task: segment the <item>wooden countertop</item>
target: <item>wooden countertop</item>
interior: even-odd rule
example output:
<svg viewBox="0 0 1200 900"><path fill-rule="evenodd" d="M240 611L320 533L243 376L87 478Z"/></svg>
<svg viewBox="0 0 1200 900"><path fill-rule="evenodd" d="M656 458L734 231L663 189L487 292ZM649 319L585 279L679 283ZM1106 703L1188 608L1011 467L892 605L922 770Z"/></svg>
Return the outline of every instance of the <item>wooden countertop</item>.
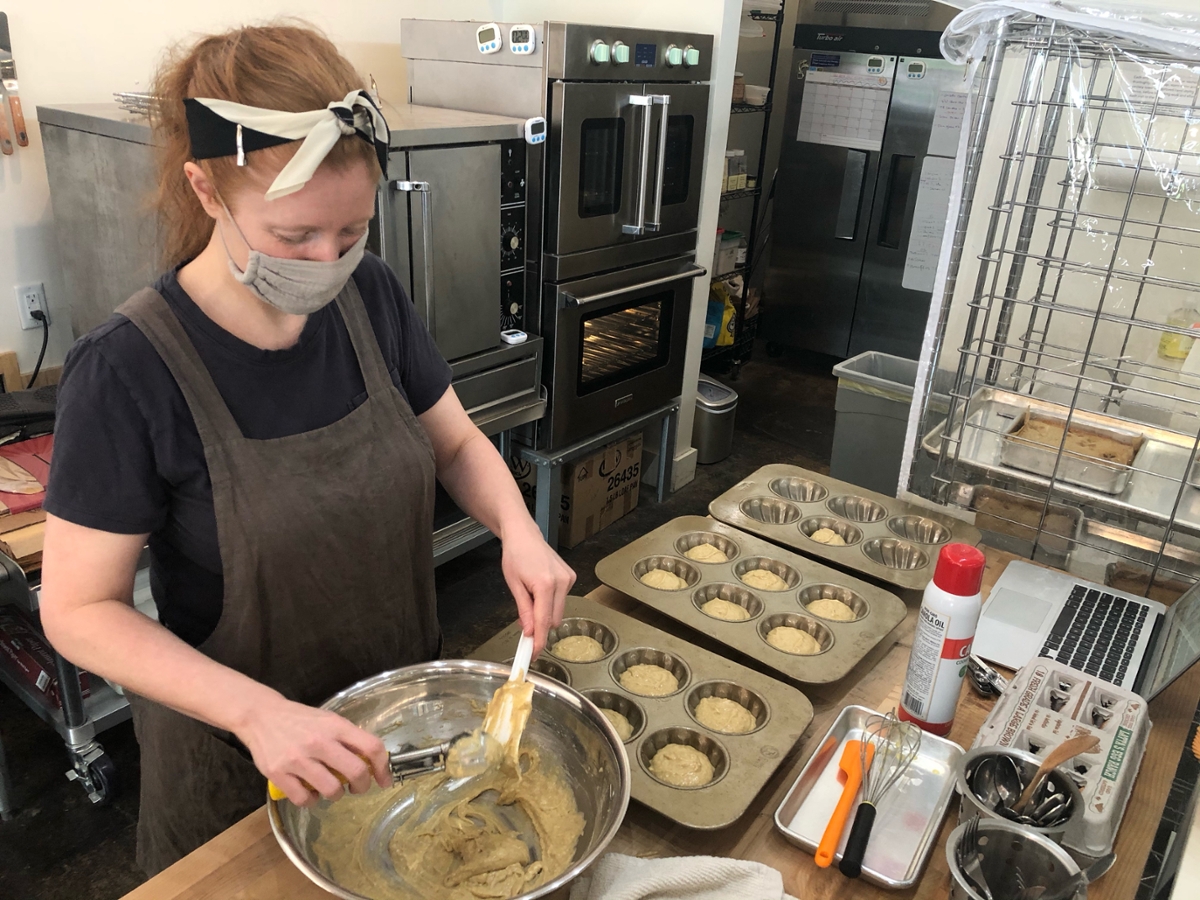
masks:
<svg viewBox="0 0 1200 900"><path fill-rule="evenodd" d="M788 893L811 900L947 897L949 881L943 849L956 817L951 809L921 881L908 891L885 891L863 882L847 880L836 869L818 870L810 855L785 841L774 828L773 813L806 760L839 711L850 703L881 709L895 705L906 669L919 593L902 592L910 614L883 645L840 682L819 688L805 687L816 714L803 739L737 824L717 832L692 832L634 802L609 850L647 857L705 854L756 860L780 870ZM284 856L271 833L265 806L128 895L125 900L279 900L321 900L330 896L307 880ZM1141 769L1116 843L1117 863L1089 892L1090 900L1125 900L1135 894L1200 695L1200 667L1195 667L1149 705L1153 723ZM992 705L966 689L950 738L967 748ZM677 633L681 626L615 591L601 586L587 597ZM1012 556L984 547L989 562L984 577L985 595ZM684 635L697 644L715 649L702 635Z"/></svg>

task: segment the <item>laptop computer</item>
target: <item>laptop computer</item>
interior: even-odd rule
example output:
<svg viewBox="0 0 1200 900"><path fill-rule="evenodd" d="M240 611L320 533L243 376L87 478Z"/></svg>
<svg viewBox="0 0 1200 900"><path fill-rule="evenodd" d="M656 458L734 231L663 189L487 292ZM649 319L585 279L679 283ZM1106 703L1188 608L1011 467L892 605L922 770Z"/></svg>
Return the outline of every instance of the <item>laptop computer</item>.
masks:
<svg viewBox="0 0 1200 900"><path fill-rule="evenodd" d="M1016 670L1036 657L1047 657L1152 699L1200 658L1200 584L1194 585L1169 608L1156 601L1076 578L1071 574L1014 560L1004 570L984 604L972 651L984 659Z"/></svg>

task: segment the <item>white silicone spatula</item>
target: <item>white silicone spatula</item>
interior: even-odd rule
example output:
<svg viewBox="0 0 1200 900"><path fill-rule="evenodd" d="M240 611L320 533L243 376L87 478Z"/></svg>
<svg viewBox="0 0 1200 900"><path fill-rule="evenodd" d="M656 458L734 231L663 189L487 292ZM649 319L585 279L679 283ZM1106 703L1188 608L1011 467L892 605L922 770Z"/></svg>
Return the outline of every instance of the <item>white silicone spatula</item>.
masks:
<svg viewBox="0 0 1200 900"><path fill-rule="evenodd" d="M519 757L519 741L530 713L533 685L524 681L532 657L533 643L532 637L522 634L518 644L508 682L497 690L488 706L484 719L483 730L505 749L505 755L512 764L516 765Z"/></svg>

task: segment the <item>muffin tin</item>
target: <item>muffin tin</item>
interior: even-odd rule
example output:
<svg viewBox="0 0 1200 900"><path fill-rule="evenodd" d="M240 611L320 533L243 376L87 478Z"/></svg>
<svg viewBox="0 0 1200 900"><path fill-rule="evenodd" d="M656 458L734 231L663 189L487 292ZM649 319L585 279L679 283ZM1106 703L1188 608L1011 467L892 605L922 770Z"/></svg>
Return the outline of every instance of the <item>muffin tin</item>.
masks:
<svg viewBox="0 0 1200 900"><path fill-rule="evenodd" d="M1072 819L1062 836L1061 844L1085 861L1110 852L1139 769L1151 725L1146 701L1140 695L1049 659L1039 657L1018 671L985 721L972 746L1007 746L1041 757L1065 739L1079 735L1096 735L1101 743L1098 753L1079 755L1060 768L1072 775L1083 796L1084 816Z"/></svg>
<svg viewBox="0 0 1200 900"><path fill-rule="evenodd" d="M802 683L819 684L840 680L907 616L905 603L892 593L706 517L692 516L672 520L597 563L596 576L604 583ZM787 653L767 643L766 634L780 624L808 631L822 647L818 654L806 656ZM834 621L807 612L807 604L822 597L841 600L858 614L854 621ZM688 581L688 588L672 591L647 587L638 578L651 567L666 568ZM743 606L750 614L749 620L731 621L714 618L700 609L705 602L718 597ZM786 590L773 591L751 588L740 577L758 567L778 574L788 585ZM681 555L699 543L712 543L732 557L725 563L707 563L689 560Z"/></svg>
<svg viewBox="0 0 1200 900"><path fill-rule="evenodd" d="M631 761L631 796L636 800L689 828L720 829L736 821L791 751L814 716L811 703L800 691L594 602L569 595L562 624L551 631L547 650L530 667L574 686L599 707L612 709L626 716L635 731L625 745ZM660 781L649 773L649 762L662 746L670 742L689 744L705 753L714 767L714 779L703 787L676 787ZM695 720L693 709L704 696L725 696L742 704L756 716L757 728L744 735L713 731ZM679 677L680 688L668 696L650 697L632 693L619 684L620 672L637 662L663 665ZM573 663L553 658L553 643L572 634L587 634L599 640L607 653L595 662ZM475 651L473 658L503 662L511 660L519 635L520 624L512 624Z"/></svg>
<svg viewBox="0 0 1200 900"><path fill-rule="evenodd" d="M931 579L941 546L951 541L977 545L982 538L978 529L954 517L867 490L800 467L779 464L764 466L711 502L708 511L716 519L775 542L906 589L923 589ZM847 546L832 546L812 540L809 536L822 527L831 529L844 539Z"/></svg>

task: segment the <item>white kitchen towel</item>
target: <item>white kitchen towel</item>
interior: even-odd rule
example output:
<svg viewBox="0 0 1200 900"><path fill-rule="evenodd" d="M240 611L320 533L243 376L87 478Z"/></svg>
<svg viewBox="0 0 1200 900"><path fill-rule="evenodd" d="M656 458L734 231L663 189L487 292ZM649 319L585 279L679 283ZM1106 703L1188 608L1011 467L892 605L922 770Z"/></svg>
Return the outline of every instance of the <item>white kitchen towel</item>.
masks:
<svg viewBox="0 0 1200 900"><path fill-rule="evenodd" d="M572 885L570 900L777 900L794 900L783 892L782 875L776 870L759 863L716 857L700 856L647 859L610 852Z"/></svg>

